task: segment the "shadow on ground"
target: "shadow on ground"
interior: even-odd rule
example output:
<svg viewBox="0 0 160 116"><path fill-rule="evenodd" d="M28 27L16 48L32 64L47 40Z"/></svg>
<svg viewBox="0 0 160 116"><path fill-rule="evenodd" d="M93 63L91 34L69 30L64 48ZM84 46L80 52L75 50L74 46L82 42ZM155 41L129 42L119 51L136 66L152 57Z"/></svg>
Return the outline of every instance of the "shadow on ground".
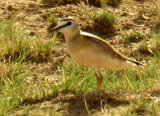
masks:
<svg viewBox="0 0 160 116"><path fill-rule="evenodd" d="M50 101L54 104L59 104L59 109L56 109L56 111L60 111L64 110L63 115L64 116L87 116L90 114L88 113L93 114L98 111L99 112L103 109L109 107L117 107L125 105L129 105L129 101L127 101L112 94L105 93L101 92L96 92L92 93L88 93L88 94L83 93L71 95L69 95L58 97L55 99Z"/></svg>

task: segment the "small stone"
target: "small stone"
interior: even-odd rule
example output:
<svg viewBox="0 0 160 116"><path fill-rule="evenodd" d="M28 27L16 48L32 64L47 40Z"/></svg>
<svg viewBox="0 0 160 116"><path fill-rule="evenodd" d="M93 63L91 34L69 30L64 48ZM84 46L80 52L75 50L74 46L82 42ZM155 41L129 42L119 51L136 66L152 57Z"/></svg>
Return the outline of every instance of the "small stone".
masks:
<svg viewBox="0 0 160 116"><path fill-rule="evenodd" d="M30 36L34 36L35 34L35 32L31 31L30 34Z"/></svg>
<svg viewBox="0 0 160 116"><path fill-rule="evenodd" d="M13 9L12 5L10 5L6 8L10 11L14 10Z"/></svg>

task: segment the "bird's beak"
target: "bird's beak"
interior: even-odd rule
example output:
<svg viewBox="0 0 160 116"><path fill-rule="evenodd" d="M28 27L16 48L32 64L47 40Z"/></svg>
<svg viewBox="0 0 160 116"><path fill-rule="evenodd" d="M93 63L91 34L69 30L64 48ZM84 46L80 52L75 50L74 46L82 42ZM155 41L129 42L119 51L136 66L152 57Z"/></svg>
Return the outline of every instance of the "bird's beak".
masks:
<svg viewBox="0 0 160 116"><path fill-rule="evenodd" d="M57 26L55 27L50 29L49 32L57 31L58 30L62 28L61 26Z"/></svg>
<svg viewBox="0 0 160 116"><path fill-rule="evenodd" d="M49 32L56 31L62 28L67 26L67 24L64 25L58 26L57 26L54 28L49 30Z"/></svg>
<svg viewBox="0 0 160 116"><path fill-rule="evenodd" d="M60 30L62 28L67 26L67 24L58 26L55 27L50 29L49 32Z"/></svg>

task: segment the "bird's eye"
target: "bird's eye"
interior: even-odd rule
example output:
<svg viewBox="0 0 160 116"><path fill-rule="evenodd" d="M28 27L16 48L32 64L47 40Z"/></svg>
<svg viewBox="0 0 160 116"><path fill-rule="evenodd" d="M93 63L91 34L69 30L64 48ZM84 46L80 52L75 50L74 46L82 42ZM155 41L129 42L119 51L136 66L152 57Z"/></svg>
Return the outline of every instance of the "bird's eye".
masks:
<svg viewBox="0 0 160 116"><path fill-rule="evenodd" d="M71 24L71 22L68 22L67 25L70 26Z"/></svg>

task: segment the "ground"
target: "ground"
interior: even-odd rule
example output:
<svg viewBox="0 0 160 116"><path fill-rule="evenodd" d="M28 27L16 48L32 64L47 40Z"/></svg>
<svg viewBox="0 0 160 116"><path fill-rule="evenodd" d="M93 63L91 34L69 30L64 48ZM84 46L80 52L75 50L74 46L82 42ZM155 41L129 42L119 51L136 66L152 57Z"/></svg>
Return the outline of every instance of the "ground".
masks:
<svg viewBox="0 0 160 116"><path fill-rule="evenodd" d="M137 72L138 71L128 72L135 75L135 77L140 75L141 86L139 90L135 91L134 85L125 73L121 71L115 72L110 71L108 72L103 71L104 76L111 75L106 79L113 81L113 83L118 83L119 79L122 80L122 85L112 85L108 83L108 85L104 85L101 92L95 92L96 81L93 72L89 69L78 65L72 60L67 52L63 35L55 41L54 45L58 46L58 48L53 48L51 57L44 59L40 59L26 63L23 67L28 74L32 72L30 76L25 76L23 82L27 85L31 84L33 87L27 86L26 97L14 110L10 111L10 115L44 115L49 116L53 115L76 116L74 115L82 116L95 115L93 116L123 115L160 115L160 110L158 106L153 106L153 104L158 105L160 97L159 81L155 81L156 84L150 85L150 90L145 84L146 83L145 76L150 73L145 74L143 71ZM59 5L48 3L43 3L37 0L22 0L18 1L6 0L4 1L0 0L0 21L7 21L17 17L17 26L20 21L21 27L27 27L25 32L28 36L40 38L43 42L45 42L54 35L48 34L48 28L55 26L57 21L63 17L72 16L76 17L78 20L82 30L93 33L103 38L116 48L119 52L126 56L139 61L151 67L155 65L152 61L160 63L159 58L155 59L155 52L157 48L154 44L153 39L153 34L157 34L159 20L158 20L156 12L157 6L157 0L122 0L118 7L108 5L104 6L104 9L115 15L115 22L112 27L107 27L94 22L90 16L94 11L93 5L88 5L85 3ZM70 84L70 88L65 90L58 88L61 92L53 92L60 83L60 80L66 81L65 75L71 75L71 77L75 77L77 72L81 81L77 82L73 85L74 81ZM80 84L84 82L89 83L90 79L86 80L81 79L89 72L88 78L93 78L94 82L85 89L78 91L76 84ZM103 7L96 7L98 13L103 11ZM156 74L160 74L160 70L157 63ZM67 73L69 69L76 74ZM31 91L33 92L33 96L29 96ZM73 69L72 66L75 66L79 68ZM121 86L125 83L129 84L125 86ZM94 88L88 88L94 84ZM112 76L117 78L112 80ZM152 71L149 68L148 71ZM83 72L84 69L87 72ZM77 86L82 87L83 85ZM157 76L158 80L159 76Z"/></svg>

